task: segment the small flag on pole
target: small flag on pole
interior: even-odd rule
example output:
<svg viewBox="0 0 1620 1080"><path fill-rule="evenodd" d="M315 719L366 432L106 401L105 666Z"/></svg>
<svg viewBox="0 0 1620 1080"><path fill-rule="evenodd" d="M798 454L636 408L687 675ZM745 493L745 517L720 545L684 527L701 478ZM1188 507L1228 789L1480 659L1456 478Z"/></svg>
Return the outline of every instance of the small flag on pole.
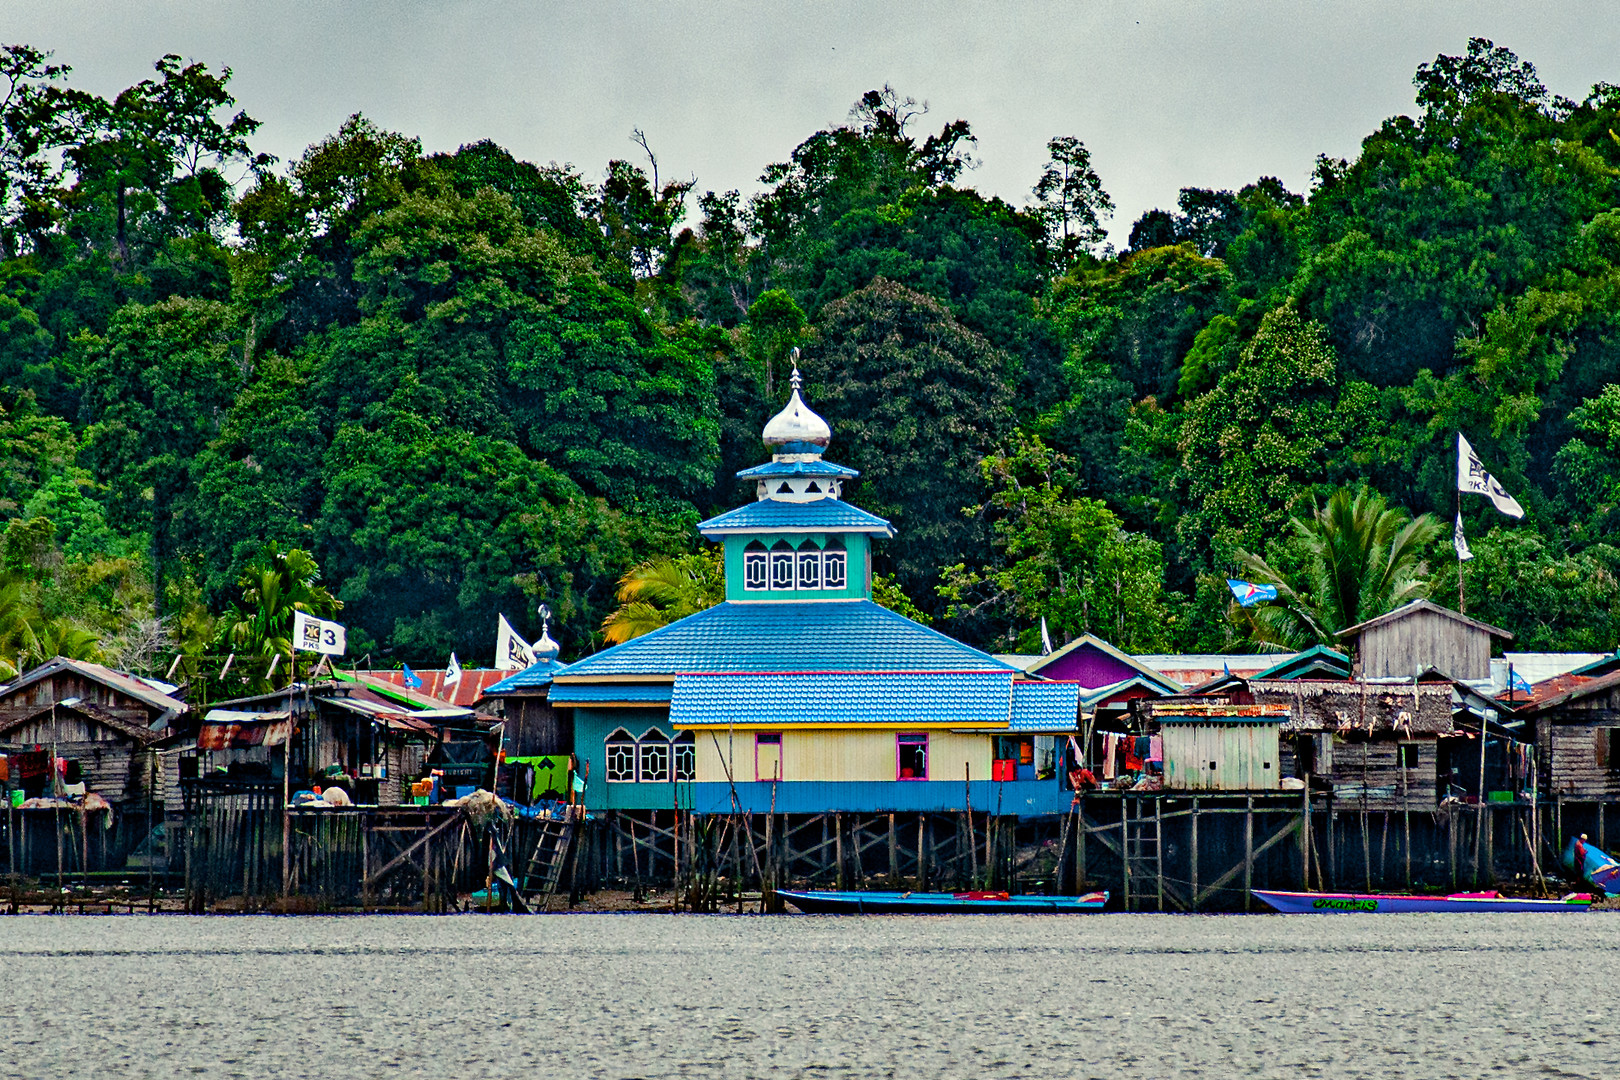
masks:
<svg viewBox="0 0 1620 1080"><path fill-rule="evenodd" d="M1511 691L1520 692L1532 697L1534 696L1534 691L1532 685L1521 675L1514 671L1510 668L1510 679L1509 683Z"/></svg>
<svg viewBox="0 0 1620 1080"><path fill-rule="evenodd" d="M405 687L413 689L420 689L423 685L420 677L416 675L409 665L402 663L402 667L403 683Z"/></svg>
<svg viewBox="0 0 1620 1080"><path fill-rule="evenodd" d="M1276 600L1279 596L1276 585L1256 584L1234 579L1227 579L1227 584L1241 607L1251 607L1263 602Z"/></svg>
<svg viewBox="0 0 1620 1080"><path fill-rule="evenodd" d="M328 655L342 656L346 650L346 630L341 624L316 618L302 611L294 611L294 647L299 650L319 652Z"/></svg>
<svg viewBox="0 0 1620 1080"><path fill-rule="evenodd" d="M1503 489L1499 482L1484 469L1481 461L1468 442L1459 431L1458 438L1457 486L1458 492L1481 494L1486 496L1501 513L1514 518L1522 518L1525 512L1518 502Z"/></svg>
<svg viewBox="0 0 1620 1080"><path fill-rule="evenodd" d="M499 670L508 671L520 671L532 665L536 660L529 644L517 634L502 614L498 619L498 629L495 667Z"/></svg>
<svg viewBox="0 0 1620 1080"><path fill-rule="evenodd" d="M1473 557L1465 536L1460 511L1456 518L1453 537L1454 545L1459 562L1464 562L1472 559Z"/></svg>
<svg viewBox="0 0 1620 1080"><path fill-rule="evenodd" d="M1053 650L1053 648L1045 616L1043 615L1041 619L1041 636L1043 651L1043 655L1049 655Z"/></svg>
<svg viewBox="0 0 1620 1080"><path fill-rule="evenodd" d="M452 652L443 682L444 686L458 685L462 677L462 670L454 653Z"/></svg>

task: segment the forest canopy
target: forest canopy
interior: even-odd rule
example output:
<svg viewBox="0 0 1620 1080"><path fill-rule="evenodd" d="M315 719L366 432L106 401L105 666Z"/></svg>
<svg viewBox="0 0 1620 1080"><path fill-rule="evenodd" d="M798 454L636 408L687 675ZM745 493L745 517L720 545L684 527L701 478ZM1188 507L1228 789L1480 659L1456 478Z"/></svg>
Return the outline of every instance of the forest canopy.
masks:
<svg viewBox="0 0 1620 1080"><path fill-rule="evenodd" d="M1264 176L1236 191L1192 188L1132 223L1123 251L1104 242L1113 203L1079 133L1054 133L1021 206L975 190L973 129L885 86L859 95L846 119L810 134L747 195L665 176L641 131L601 171L523 161L487 140L439 154L358 114L289 163L256 149L257 122L233 99L231 72L165 55L148 78L108 99L80 90L68 65L32 45L0 46L0 661L14 668L60 651L161 674L174 656L229 649L245 582L290 552L372 663L487 662L497 612L536 632L535 604L549 604L570 654L596 649L631 568L701 554L694 522L748 498L732 474L764 459L757 433L785 397L789 351L801 348L807 398L834 426L831 457L863 471L845 497L893 520L900 534L876 554L887 600L979 646L1037 648L1043 618L1057 642L1090 630L1135 651L1235 649L1278 636L1233 607L1224 579L1262 567L1282 582L1318 582L1329 512L1410 530L1400 584L1361 597L1457 596L1459 568L1469 614L1513 631L1519 649L1616 649L1620 634L1620 87L1599 83L1579 102L1549 93L1528 61L1478 38L1416 70L1413 107L1367 135L1353 161L1320 157L1306 192ZM1459 431L1528 513L1517 521L1454 489ZM1476 558L1459 565L1450 538L1458 512Z"/></svg>

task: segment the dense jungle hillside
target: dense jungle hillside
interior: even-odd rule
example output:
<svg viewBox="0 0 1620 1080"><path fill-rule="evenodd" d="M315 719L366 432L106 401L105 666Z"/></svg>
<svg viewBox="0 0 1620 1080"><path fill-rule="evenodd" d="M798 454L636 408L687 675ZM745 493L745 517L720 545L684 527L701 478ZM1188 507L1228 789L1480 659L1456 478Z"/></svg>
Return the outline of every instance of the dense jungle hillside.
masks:
<svg viewBox="0 0 1620 1080"><path fill-rule="evenodd" d="M23 44L0 49L0 659L14 668L62 652L162 674L174 657L242 652L255 598L291 582L340 601L353 655L384 664L488 663L497 612L537 633L536 603L549 604L567 656L599 647L624 574L648 562L700 563L696 521L749 498L731 474L765 459L758 431L786 398L790 350L801 348L806 398L835 431L829 458L863 471L845 498L893 520L899 535L879 552L882 595L962 639L1004 651L1093 631L1132 651L1215 650L1323 638L1367 612L1417 594L1457 603L1456 511L1475 557L1465 565L1468 614L1512 630L1519 649L1613 650L1620 631L1620 87L1600 83L1580 102L1549 94L1527 61L1480 39L1417 69L1413 107L1367 135L1355 160L1318 159L1308 192L1260 176L1239 191L1192 188L1133 223L1123 251L1104 242L1112 203L1079 133L1056 134L1021 206L974 190L971 122L940 117L888 86L862 94L845 120L811 133L747 195L665 175L640 131L605 169L523 161L487 140L438 154L357 114L293 162L258 153L250 103L233 100L229 73L171 56L110 101L78 90L63 59ZM1527 512L1517 521L1454 489L1458 432ZM1315 613L1288 632L1233 605L1227 576L1281 583L1284 601ZM1349 552L1358 597L1325 613Z"/></svg>

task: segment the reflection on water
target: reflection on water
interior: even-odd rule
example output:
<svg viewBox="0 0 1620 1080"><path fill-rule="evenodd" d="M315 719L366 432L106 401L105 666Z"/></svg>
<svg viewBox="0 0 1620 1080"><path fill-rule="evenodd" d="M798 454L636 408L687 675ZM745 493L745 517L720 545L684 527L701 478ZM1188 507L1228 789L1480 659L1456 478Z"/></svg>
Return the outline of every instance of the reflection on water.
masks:
<svg viewBox="0 0 1620 1080"><path fill-rule="evenodd" d="M1620 1061L1620 1024L1609 992L1620 957L1620 920L1606 913L1558 915L1213 917L1093 916L854 918L654 916L233 918L24 916L1 919L0 1073L8 1076L360 1078L415 1075L458 1077L877 1076L904 1077L1344 1077L1613 1076Z"/></svg>

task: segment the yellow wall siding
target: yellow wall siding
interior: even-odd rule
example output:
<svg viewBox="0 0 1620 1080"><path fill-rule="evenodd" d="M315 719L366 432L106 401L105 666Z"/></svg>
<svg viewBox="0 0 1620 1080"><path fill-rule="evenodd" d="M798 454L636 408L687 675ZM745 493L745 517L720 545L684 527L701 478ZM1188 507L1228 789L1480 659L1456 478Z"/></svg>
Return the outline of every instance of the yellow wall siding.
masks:
<svg viewBox="0 0 1620 1080"><path fill-rule="evenodd" d="M896 730L848 730L784 731L781 738L782 776L783 781L896 781ZM746 730L733 733L698 731L696 735L696 781L727 783L727 759L731 762L730 779L741 782L757 780L754 733ZM963 780L965 763L975 780L989 780L993 736L989 734L967 734L944 731L929 731L929 780Z"/></svg>

